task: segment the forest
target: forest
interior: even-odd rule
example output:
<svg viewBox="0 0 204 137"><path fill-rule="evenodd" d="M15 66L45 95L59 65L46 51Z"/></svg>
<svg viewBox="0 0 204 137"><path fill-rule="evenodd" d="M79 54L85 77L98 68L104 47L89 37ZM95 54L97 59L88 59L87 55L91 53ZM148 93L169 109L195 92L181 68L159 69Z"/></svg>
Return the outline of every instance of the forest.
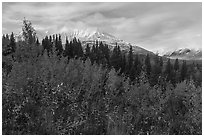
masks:
<svg viewBox="0 0 204 137"><path fill-rule="evenodd" d="M109 46L101 41L96 41L91 45L88 44L84 46L80 40L76 38L70 40L66 39L65 45L62 44L62 39L60 34L56 34L44 37L42 41L40 42L30 21L24 19L22 30L24 40L16 41L13 31L10 35L6 34L2 35L2 134L19 135L149 135L202 135L202 64L196 61L174 60L162 57L156 54L135 54L130 46L128 52L122 51L117 43L112 51Z"/></svg>

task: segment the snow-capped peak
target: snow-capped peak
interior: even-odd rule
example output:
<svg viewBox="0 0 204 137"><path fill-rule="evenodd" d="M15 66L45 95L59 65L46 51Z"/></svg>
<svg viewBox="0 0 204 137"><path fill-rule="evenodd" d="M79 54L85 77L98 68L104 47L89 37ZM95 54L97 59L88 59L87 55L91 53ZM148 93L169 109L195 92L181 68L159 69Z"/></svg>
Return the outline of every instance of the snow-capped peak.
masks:
<svg viewBox="0 0 204 137"><path fill-rule="evenodd" d="M193 60L191 59L195 60L202 59L202 50L187 48L180 48L178 49L173 51L169 51L164 54L164 56L175 59L175 58L189 60Z"/></svg>
<svg viewBox="0 0 204 137"><path fill-rule="evenodd" d="M75 37L81 40L82 41L98 40L102 41L113 40L120 40L115 37L109 34L99 30L100 29L84 29L80 30L78 29L74 29L72 30L68 31L70 32L65 32L64 35L65 35L70 39L74 38Z"/></svg>

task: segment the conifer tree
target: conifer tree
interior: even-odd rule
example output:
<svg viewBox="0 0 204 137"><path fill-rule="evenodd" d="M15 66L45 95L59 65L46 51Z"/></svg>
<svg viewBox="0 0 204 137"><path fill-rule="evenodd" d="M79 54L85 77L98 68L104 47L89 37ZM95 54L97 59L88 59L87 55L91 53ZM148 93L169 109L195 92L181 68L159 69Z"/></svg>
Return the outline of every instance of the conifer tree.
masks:
<svg viewBox="0 0 204 137"><path fill-rule="evenodd" d="M62 43L61 36L60 34L59 36L57 48L58 47L57 51L58 50L57 56L58 55L60 55L60 57L63 51Z"/></svg>
<svg viewBox="0 0 204 137"><path fill-rule="evenodd" d="M136 77L138 77L141 71L139 58L137 53L134 60L134 62L131 69L130 70L129 77L131 81L134 81Z"/></svg>
<svg viewBox="0 0 204 137"><path fill-rule="evenodd" d="M181 69L181 81L185 80L187 73L187 68L186 61L183 61Z"/></svg>
<svg viewBox="0 0 204 137"><path fill-rule="evenodd" d="M120 71L121 75L123 73L125 73L126 66L127 62L126 64L126 57L124 53L122 56L122 61L121 65L122 63L121 68L121 73Z"/></svg>
<svg viewBox="0 0 204 137"><path fill-rule="evenodd" d="M52 36L50 34L49 38L49 42L52 43Z"/></svg>
<svg viewBox="0 0 204 137"><path fill-rule="evenodd" d="M16 50L16 44L13 32L12 33L10 37L10 41L9 48L11 53L15 52Z"/></svg>
<svg viewBox="0 0 204 137"><path fill-rule="evenodd" d="M85 59L90 58L91 53L91 49L89 45L90 44L87 44L85 50Z"/></svg>
<svg viewBox="0 0 204 137"><path fill-rule="evenodd" d="M74 56L74 52L73 54L74 51L73 50L74 46L73 48L73 42L71 40L70 43L68 45L68 52L67 50L68 54L68 58L73 58Z"/></svg>
<svg viewBox="0 0 204 137"><path fill-rule="evenodd" d="M175 61L174 66L174 70L177 71L179 70L179 66L178 57Z"/></svg>
<svg viewBox="0 0 204 137"><path fill-rule="evenodd" d="M15 52L16 50L16 44L13 32L12 33L9 40L8 38L7 38L3 36L3 41L2 42L3 48L2 51L4 52L2 52L4 56L8 55ZM3 44L5 43L8 44L4 46Z"/></svg>
<svg viewBox="0 0 204 137"><path fill-rule="evenodd" d="M52 54L53 54L53 43L52 36L50 34L49 41L49 49Z"/></svg>
<svg viewBox="0 0 204 137"><path fill-rule="evenodd" d="M105 44L104 47L104 54L106 61L106 63L109 67L110 65L110 50L107 44Z"/></svg>
<svg viewBox="0 0 204 137"><path fill-rule="evenodd" d="M10 40L9 39L9 34L6 34L6 39Z"/></svg>
<svg viewBox="0 0 204 137"><path fill-rule="evenodd" d="M69 44L67 37L66 38L65 49L63 53L63 56L66 57L68 56Z"/></svg>
<svg viewBox="0 0 204 137"><path fill-rule="evenodd" d="M83 57L83 50L82 45L79 39L78 38L77 45L77 49L78 49L77 53L77 57Z"/></svg>
<svg viewBox="0 0 204 137"><path fill-rule="evenodd" d="M159 75L160 77L161 75L163 62L160 61L162 61L161 58L160 59L158 55L155 55L154 58L154 65L152 67L152 74L150 83L152 86L158 84Z"/></svg>
<svg viewBox="0 0 204 137"><path fill-rule="evenodd" d="M119 45L118 44L117 49L118 63L118 68L121 69L122 67L122 55L121 50Z"/></svg>
<svg viewBox="0 0 204 137"><path fill-rule="evenodd" d="M58 49L58 35L56 33L55 40L55 48L57 52Z"/></svg>
<svg viewBox="0 0 204 137"><path fill-rule="evenodd" d="M119 69L118 64L118 50L117 46L115 46L112 53L110 60L111 62L111 66L113 66L116 70L117 71Z"/></svg>
<svg viewBox="0 0 204 137"><path fill-rule="evenodd" d="M170 59L168 59L165 71L166 77L167 75L167 78L168 82L171 78L170 79L171 74L171 70L172 72L171 68L172 70L171 65Z"/></svg>
<svg viewBox="0 0 204 137"><path fill-rule="evenodd" d="M166 77L167 79L165 80L170 81L175 87L176 81L176 75L175 77L176 74L173 68L173 66L170 61L170 59L168 59L165 71Z"/></svg>
<svg viewBox="0 0 204 137"><path fill-rule="evenodd" d="M130 74L130 70L132 69L133 63L133 52L131 44L130 47L128 57L128 61L127 74Z"/></svg>
<svg viewBox="0 0 204 137"><path fill-rule="evenodd" d="M90 54L91 63L94 63L96 61L95 56L95 44L94 44L91 49L91 56Z"/></svg>
<svg viewBox="0 0 204 137"><path fill-rule="evenodd" d="M159 62L161 68L161 72L162 74L163 66L163 61L162 57L160 57Z"/></svg>
<svg viewBox="0 0 204 137"><path fill-rule="evenodd" d="M137 54L136 53L135 62L134 64L136 68L136 77L140 77L139 76L142 70L142 65L140 61L139 55ZM136 64L137 64L137 65L136 66Z"/></svg>
<svg viewBox="0 0 204 137"><path fill-rule="evenodd" d="M36 44L38 47L40 44L38 39L37 37Z"/></svg>
<svg viewBox="0 0 204 137"><path fill-rule="evenodd" d="M10 43L10 40L8 34L4 35L2 37L2 53L5 57L8 53L8 47Z"/></svg>
<svg viewBox="0 0 204 137"><path fill-rule="evenodd" d="M145 60L145 70L148 77L150 76L151 72L151 66L149 54L147 54Z"/></svg>

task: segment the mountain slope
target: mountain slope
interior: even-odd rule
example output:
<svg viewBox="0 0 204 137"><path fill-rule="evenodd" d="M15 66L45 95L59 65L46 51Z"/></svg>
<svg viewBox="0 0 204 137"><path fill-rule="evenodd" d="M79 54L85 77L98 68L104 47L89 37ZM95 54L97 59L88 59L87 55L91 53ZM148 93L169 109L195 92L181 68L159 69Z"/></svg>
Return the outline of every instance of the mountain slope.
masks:
<svg viewBox="0 0 204 137"><path fill-rule="evenodd" d="M163 56L173 59L177 59L175 58L186 60L201 60L202 58L202 50L198 50L186 48L182 48L184 49L180 49L173 51L167 52L167 53L163 55Z"/></svg>
<svg viewBox="0 0 204 137"><path fill-rule="evenodd" d="M99 31L98 29L96 30L81 30L75 29L72 31L64 32L60 34L62 39L62 42L65 43L65 39L66 37L70 40L71 40L75 37L81 41L83 47L84 45L84 47L88 44L93 45L97 40L104 43L108 45L110 49L112 49L117 45L119 45L121 49L121 51L126 52L128 52L130 47L130 45L132 45L133 52L138 54L142 54L144 55L149 54L154 55L154 53L138 46L133 44L131 44L125 41L117 38L114 36L105 32ZM16 41L23 40L22 33L21 31L20 33L15 35ZM38 31L36 31L37 36L43 38L43 35L47 35L48 34Z"/></svg>
<svg viewBox="0 0 204 137"><path fill-rule="evenodd" d="M143 54L154 54L154 53L138 46L131 44L123 40L119 39L112 35L105 32L102 32L98 30L93 31L75 30L70 32L61 34L65 37L67 36L69 39L69 40L75 37L81 41L83 46L85 46L87 44L93 45L96 41L97 40L102 42L108 45L109 47L109 48L113 49L116 44L120 46L121 50L128 53L130 45L132 45L133 51L134 53Z"/></svg>

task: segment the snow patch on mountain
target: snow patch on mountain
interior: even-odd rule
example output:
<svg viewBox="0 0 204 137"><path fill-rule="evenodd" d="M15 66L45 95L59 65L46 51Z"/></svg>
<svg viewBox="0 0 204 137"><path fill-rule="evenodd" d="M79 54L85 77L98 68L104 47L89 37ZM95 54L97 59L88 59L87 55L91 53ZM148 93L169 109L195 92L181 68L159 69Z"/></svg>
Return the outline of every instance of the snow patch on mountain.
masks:
<svg viewBox="0 0 204 137"><path fill-rule="evenodd" d="M96 41L98 41L102 42L106 44L112 49L117 45L119 45L122 51L129 51L130 44L131 45L132 45L133 51L134 52L140 54L145 54L149 53L150 54L154 54L154 53L144 49L134 44L131 44L114 36L110 34L99 30L100 29L92 30L89 29L83 30L74 29L74 30L60 34L63 36L61 37L66 37L70 40L74 38L75 37L81 41L83 46L87 45L85 44L91 44L89 45L95 44Z"/></svg>
<svg viewBox="0 0 204 137"><path fill-rule="evenodd" d="M83 46L85 47L88 44L90 44L90 46L96 43L96 41L103 42L103 43L108 45L110 49L112 49L117 45L119 45L121 50L127 52L129 51L130 45L132 45L133 52L135 53L142 54L154 54L154 53L145 49L140 47L140 46L133 44L130 43L120 39L106 32L102 31L98 29L71 29L73 30L64 31L60 33L63 45L65 44L65 41L66 37L67 37L69 41L73 39L75 37L81 41ZM47 35L52 35L47 33L49 33L49 31L42 32L36 30L36 33L37 37L42 38L46 36ZM22 34L24 33L20 32L19 33L15 35L16 41L19 41L24 39ZM39 40L41 40L40 38Z"/></svg>
<svg viewBox="0 0 204 137"><path fill-rule="evenodd" d="M184 48L180 48L178 49L173 51L169 51L164 54L163 56L168 57L174 59L179 58L177 59L192 60L201 60L202 58L202 50L200 49L196 49Z"/></svg>

